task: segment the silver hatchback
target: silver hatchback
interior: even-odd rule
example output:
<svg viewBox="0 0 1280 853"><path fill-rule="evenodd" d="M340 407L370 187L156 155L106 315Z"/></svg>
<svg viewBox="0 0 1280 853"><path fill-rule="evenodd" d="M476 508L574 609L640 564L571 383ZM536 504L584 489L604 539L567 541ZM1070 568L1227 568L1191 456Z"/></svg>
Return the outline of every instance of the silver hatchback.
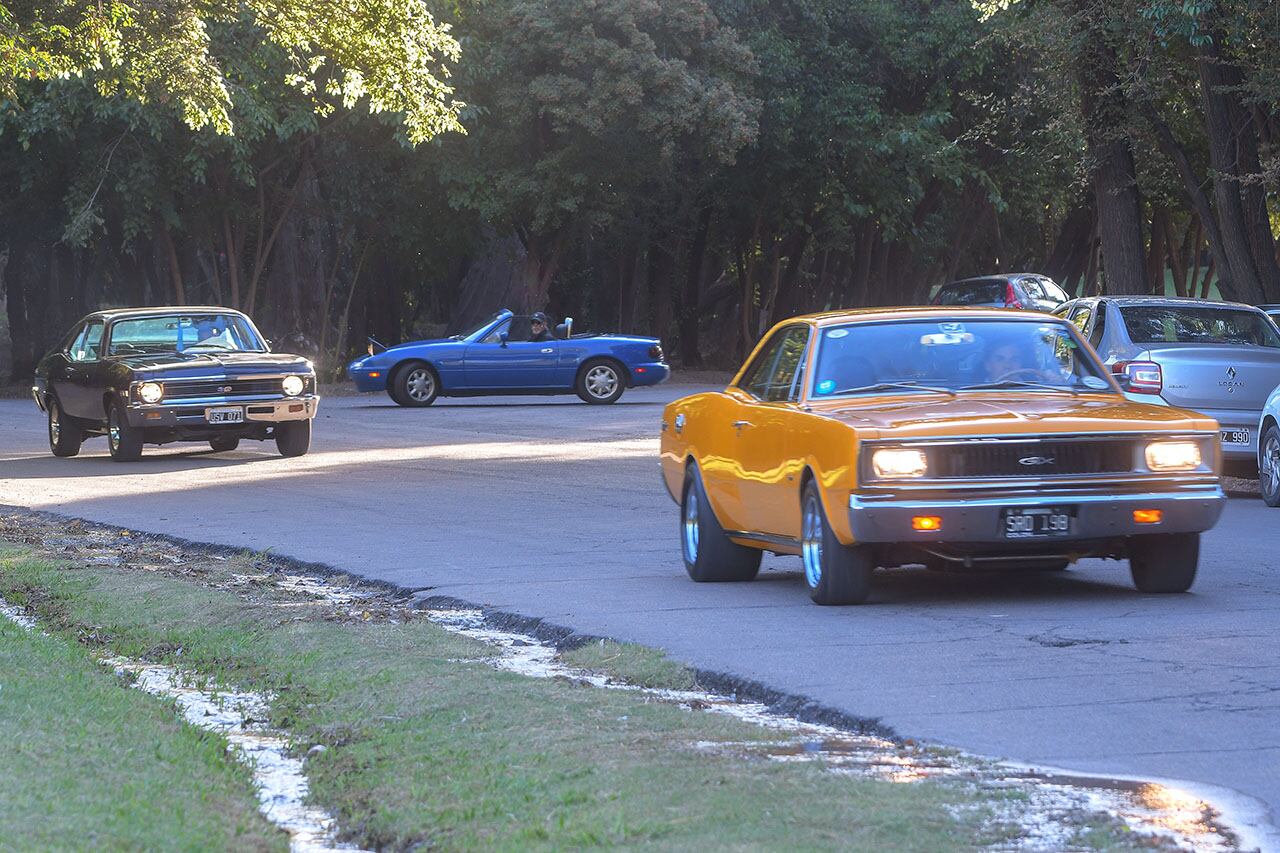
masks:
<svg viewBox="0 0 1280 853"><path fill-rule="evenodd" d="M1218 420L1224 460L1233 471L1253 476L1257 470L1258 422L1270 392L1280 384L1280 331L1262 310L1248 305L1151 296L1118 296L1077 299L1064 304L1053 312L1076 323L1132 400L1144 402L1158 402L1203 413Z"/></svg>

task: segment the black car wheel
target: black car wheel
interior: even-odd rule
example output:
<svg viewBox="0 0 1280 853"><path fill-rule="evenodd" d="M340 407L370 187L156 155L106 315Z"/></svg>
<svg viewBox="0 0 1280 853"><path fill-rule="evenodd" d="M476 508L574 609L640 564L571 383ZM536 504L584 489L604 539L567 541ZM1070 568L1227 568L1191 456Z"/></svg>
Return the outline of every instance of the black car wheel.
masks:
<svg viewBox="0 0 1280 853"><path fill-rule="evenodd" d="M209 443L213 451L218 452L228 452L236 450L240 443L240 438L233 436L221 436L211 439Z"/></svg>
<svg viewBox="0 0 1280 853"><path fill-rule="evenodd" d="M312 425L310 420L279 422L275 428L274 432L278 450L283 457L297 457L308 453L311 437L311 429Z"/></svg>
<svg viewBox="0 0 1280 853"><path fill-rule="evenodd" d="M122 405L113 400L108 404L108 440L111 457L118 462L136 461L142 456L143 436L142 430L129 424L126 414Z"/></svg>
<svg viewBox="0 0 1280 853"><path fill-rule="evenodd" d="M48 435L51 452L55 457L75 457L79 452L84 439L83 430L68 416L64 415L56 397L50 395L46 403L48 419Z"/></svg>
<svg viewBox="0 0 1280 853"><path fill-rule="evenodd" d="M1136 536L1129 541L1129 553L1131 574L1135 587L1142 592L1153 593L1175 593L1186 592L1194 582L1198 564L1200 537L1199 533L1179 533Z"/></svg>
<svg viewBox="0 0 1280 853"><path fill-rule="evenodd" d="M393 376L388 386L388 393L397 404L407 407L423 407L431 405L439 394L439 380L433 368L423 362L413 362L399 368Z"/></svg>
<svg viewBox="0 0 1280 853"><path fill-rule="evenodd" d="M718 521L704 491L698 470L691 466L686 475L681 505L680 536L685 567L690 578L696 582L717 582L748 581L754 579L758 573L762 555L760 550L737 544L728 537Z"/></svg>
<svg viewBox="0 0 1280 853"><path fill-rule="evenodd" d="M1262 498L1267 505L1273 507L1280 506L1280 427L1271 423L1264 432L1260 443L1259 476L1259 484Z"/></svg>
<svg viewBox="0 0 1280 853"><path fill-rule="evenodd" d="M842 605L863 603L869 595L874 566L866 548L862 546L846 546L838 540L827 521L816 483L809 481L802 494L802 517L801 546L804 575L812 600L819 605Z"/></svg>
<svg viewBox="0 0 1280 853"><path fill-rule="evenodd" d="M581 399L590 404L612 404L620 398L625 390L623 371L617 363L606 360L588 361L580 370L576 382L576 392Z"/></svg>

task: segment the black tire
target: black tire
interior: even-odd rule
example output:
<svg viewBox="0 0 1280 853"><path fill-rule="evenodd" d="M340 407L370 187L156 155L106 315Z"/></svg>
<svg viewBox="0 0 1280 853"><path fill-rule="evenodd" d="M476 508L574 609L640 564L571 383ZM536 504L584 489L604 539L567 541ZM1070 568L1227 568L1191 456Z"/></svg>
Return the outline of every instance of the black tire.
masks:
<svg viewBox="0 0 1280 853"><path fill-rule="evenodd" d="M85 435L77 422L63 414L56 397L49 395L46 401L48 420L48 435L51 452L55 457L66 458L75 456L79 454Z"/></svg>
<svg viewBox="0 0 1280 853"><path fill-rule="evenodd" d="M824 606L858 604L864 602L869 595L874 567L870 554L865 547L845 545L838 540L826 519L817 486L810 480L802 491L802 561L805 581L813 601Z"/></svg>
<svg viewBox="0 0 1280 853"><path fill-rule="evenodd" d="M274 429L274 435L279 453L285 457L298 457L307 453L311 442L312 424L311 419L296 421L289 421L278 423Z"/></svg>
<svg viewBox="0 0 1280 853"><path fill-rule="evenodd" d="M686 474L681 503L680 528L681 549L686 570L690 578L696 582L739 582L752 580L758 575L762 554L760 550L735 543L726 534L715 515L701 482L698 470L692 465Z"/></svg>
<svg viewBox="0 0 1280 853"><path fill-rule="evenodd" d="M423 407L431 405L438 396L440 384L438 375L431 366L423 362L410 362L398 368L392 376L388 386L388 394L398 404L405 407Z"/></svg>
<svg viewBox="0 0 1280 853"><path fill-rule="evenodd" d="M216 452L228 452L236 450L240 443L240 438L235 436L219 436L209 441L211 448Z"/></svg>
<svg viewBox="0 0 1280 853"><path fill-rule="evenodd" d="M107 408L107 417L108 429L107 434L110 454L113 460L119 462L137 461L142 456L143 440L142 429L129 424L126 412L121 404L112 399Z"/></svg>
<svg viewBox="0 0 1280 853"><path fill-rule="evenodd" d="M588 404L605 405L614 403L622 396L626 386L626 371L616 362L606 359L596 359L585 363L579 370L575 383L575 389L579 397Z"/></svg>
<svg viewBox="0 0 1280 853"><path fill-rule="evenodd" d="M1200 533L1178 533L1137 536L1129 540L1129 559L1132 578L1136 589L1148 593L1180 593L1189 590L1195 579L1199 555Z"/></svg>
<svg viewBox="0 0 1280 853"><path fill-rule="evenodd" d="M1269 507L1280 507L1280 427L1271 423L1263 433L1260 441L1259 464L1259 485L1262 498Z"/></svg>

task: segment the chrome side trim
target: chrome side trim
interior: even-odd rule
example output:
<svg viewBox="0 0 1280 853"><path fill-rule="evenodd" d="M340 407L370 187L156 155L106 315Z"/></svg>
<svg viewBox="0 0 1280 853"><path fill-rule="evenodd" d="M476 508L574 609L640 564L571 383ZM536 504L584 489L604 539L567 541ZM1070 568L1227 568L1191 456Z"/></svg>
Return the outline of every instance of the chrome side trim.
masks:
<svg viewBox="0 0 1280 853"><path fill-rule="evenodd" d="M866 503L856 494L850 494L849 505L851 509L878 509L888 507L907 509L928 509L942 506L973 507L1003 507L1025 505L1034 506L1047 504L1047 499L1067 501L1074 504L1085 503L1113 503L1130 500L1163 501L1192 501L1209 499L1225 500L1225 495L1220 486L1184 492L1170 492L1086 494L1057 493L1050 495L1043 493L1020 496L967 497L960 500L894 500Z"/></svg>
<svg viewBox="0 0 1280 853"><path fill-rule="evenodd" d="M759 533L744 531L725 531L725 535L731 538L744 539L782 546L800 548L800 540L779 535Z"/></svg>

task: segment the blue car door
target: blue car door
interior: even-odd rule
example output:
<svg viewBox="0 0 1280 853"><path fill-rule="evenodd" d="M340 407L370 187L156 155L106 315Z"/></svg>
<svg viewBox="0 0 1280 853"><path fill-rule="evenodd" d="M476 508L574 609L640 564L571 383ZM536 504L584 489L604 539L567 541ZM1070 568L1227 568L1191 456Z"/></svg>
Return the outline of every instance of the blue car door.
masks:
<svg viewBox="0 0 1280 853"><path fill-rule="evenodd" d="M529 341L529 319L517 317L502 323L483 338L467 347L464 370L467 388L476 389L551 388L558 357L559 341ZM508 336L505 344L502 339L504 333Z"/></svg>

